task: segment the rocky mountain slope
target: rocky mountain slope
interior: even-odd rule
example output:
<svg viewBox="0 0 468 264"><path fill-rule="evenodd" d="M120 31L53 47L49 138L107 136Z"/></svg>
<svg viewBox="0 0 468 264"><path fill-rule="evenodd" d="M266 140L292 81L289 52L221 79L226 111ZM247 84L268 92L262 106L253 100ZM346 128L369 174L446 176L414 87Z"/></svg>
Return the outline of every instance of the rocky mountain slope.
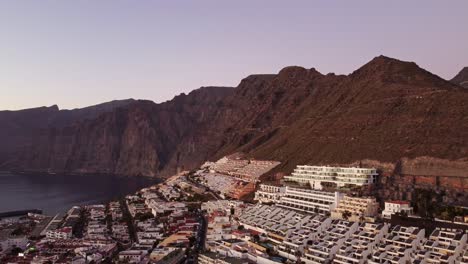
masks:
<svg viewBox="0 0 468 264"><path fill-rule="evenodd" d="M13 156L2 162L1 168L6 169L24 171L47 171L73 173L107 173L123 175L137 175L152 176L165 171L166 164L171 160L178 159L176 150L181 140L189 135L202 124L210 122L219 107L220 99L231 92L233 88L219 87L203 87L186 95L182 94L167 102L159 104L149 101L132 101L124 106L114 108L110 111L106 111L93 118L80 118L70 122L67 118L55 119L36 131ZM70 116L77 116L75 112Z"/></svg>
<svg viewBox="0 0 468 264"><path fill-rule="evenodd" d="M459 85L463 87L468 88L468 67L464 67L451 81L453 83Z"/></svg>
<svg viewBox="0 0 468 264"><path fill-rule="evenodd" d="M16 111L0 111L0 167L9 168L11 162L19 162L20 153L29 151L33 144L33 137L41 133L51 127L63 127L79 121L90 120L94 119L104 113L113 111L116 108L126 106L135 100L129 99L127 100L118 100L84 108L69 110L59 110L58 106L32 108Z"/></svg>
<svg viewBox="0 0 468 264"><path fill-rule="evenodd" d="M457 162L468 157L468 91L420 68L416 64L379 56L349 75L322 74L316 70L293 66L284 68L277 74L248 76L235 88L207 87L196 90L187 95L181 95L168 102L158 104L148 101L135 101L94 117L59 124L48 121L46 128L24 137L20 144L14 143L16 151L0 159L0 168L6 169L84 173L111 173L129 175L166 175L172 173L178 168L191 169L208 159L214 159L230 153L241 151L254 158L271 159L283 161L276 171L290 172L297 164L348 164L370 161L395 170L402 158L423 158ZM45 116L42 120L47 120L49 113L57 110L42 107L38 112ZM8 120L0 114L0 123L11 126ZM5 143L12 135L4 133L1 137ZM32 117L35 124L44 122Z"/></svg>

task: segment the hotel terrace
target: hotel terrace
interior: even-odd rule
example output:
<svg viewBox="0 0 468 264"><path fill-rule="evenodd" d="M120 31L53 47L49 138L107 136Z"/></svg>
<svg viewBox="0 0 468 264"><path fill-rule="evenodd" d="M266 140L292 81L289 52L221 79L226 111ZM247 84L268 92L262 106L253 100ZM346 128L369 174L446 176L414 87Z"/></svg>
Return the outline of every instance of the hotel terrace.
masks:
<svg viewBox="0 0 468 264"><path fill-rule="evenodd" d="M285 181L290 181L302 184L310 184L311 188L320 190L323 189L324 185L329 185L334 187L363 186L374 184L376 182L377 172L375 168L338 167L318 166L298 165L292 174L284 177Z"/></svg>

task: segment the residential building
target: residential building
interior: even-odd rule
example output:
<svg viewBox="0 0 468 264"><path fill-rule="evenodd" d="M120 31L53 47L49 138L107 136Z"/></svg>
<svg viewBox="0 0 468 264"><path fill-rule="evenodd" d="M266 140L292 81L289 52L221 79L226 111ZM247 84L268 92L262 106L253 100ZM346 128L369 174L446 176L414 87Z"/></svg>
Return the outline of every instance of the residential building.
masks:
<svg viewBox="0 0 468 264"><path fill-rule="evenodd" d="M391 215L395 214L399 214L412 215L413 213L413 209L408 201L386 201L385 204L385 208L382 212L382 216L386 218L391 218Z"/></svg>
<svg viewBox="0 0 468 264"><path fill-rule="evenodd" d="M379 206L375 198L371 197L354 197L346 195L340 201L337 207L331 211L331 217L335 219L343 219L355 222L364 220L369 217L374 217L378 212Z"/></svg>
<svg viewBox="0 0 468 264"><path fill-rule="evenodd" d="M443 264L450 264L455 263L456 260L462 258L466 254L465 249L467 238L466 232L462 230L436 228L429 237L423 244L422 248L415 252L412 257L412 262Z"/></svg>
<svg viewBox="0 0 468 264"><path fill-rule="evenodd" d="M150 200L149 204L148 202L148 207L151 211L151 213L155 216L157 216L165 214L172 212L185 212L188 210L185 204L186 203L178 202L162 202L158 200Z"/></svg>
<svg viewBox="0 0 468 264"><path fill-rule="evenodd" d="M310 264L331 263L337 252L339 248L343 245L345 240L351 236L358 228L359 224L342 220L337 219L331 220L331 222L326 229L321 232L317 233L315 240L307 244L304 250L304 252L300 260L306 264Z"/></svg>
<svg viewBox="0 0 468 264"><path fill-rule="evenodd" d="M52 239L70 239L72 236L72 228L70 227L69 227L58 228L60 229L51 230L47 231L46 236L47 238Z"/></svg>
<svg viewBox="0 0 468 264"><path fill-rule="evenodd" d="M257 204L244 210L243 214L239 218L239 223L249 229L265 234L270 241L276 244L281 244L290 229L294 227L304 219L305 215L296 211L275 206L261 204Z"/></svg>
<svg viewBox="0 0 468 264"><path fill-rule="evenodd" d="M259 180L260 177L281 163L276 161L258 160L247 160L238 158L228 157L224 157L219 160L210 166L210 171L232 176L237 178L251 182L255 182Z"/></svg>
<svg viewBox="0 0 468 264"><path fill-rule="evenodd" d="M241 259L232 257L228 257L221 255L217 253L209 252L205 252L207 253L200 254L198 257L198 263L203 264L239 264L256 263L245 259Z"/></svg>
<svg viewBox="0 0 468 264"><path fill-rule="evenodd" d="M264 203L273 203L281 207L295 210L307 213L322 213L329 212L335 208L339 202L344 196L344 194L339 192L330 192L304 188L299 188L287 186L282 187L271 185L261 184L258 191L255 194L255 200Z"/></svg>
<svg viewBox="0 0 468 264"><path fill-rule="evenodd" d="M210 214L216 211L222 211L228 213L226 214L230 214L232 209L234 214L235 215L239 215L245 207L244 203L242 201L228 200L212 200L214 201L203 202L201 206L201 210L205 211L209 214Z"/></svg>
<svg viewBox="0 0 468 264"><path fill-rule="evenodd" d="M255 200L259 201L261 203L278 203L281 198L285 193L286 191L286 187L284 186L278 186L266 184L261 184L260 183L259 188L255 193L254 201Z"/></svg>
<svg viewBox="0 0 468 264"><path fill-rule="evenodd" d="M333 263L338 264L345 264L349 263L362 264L366 263L368 256L372 254L374 248L384 237L388 232L388 224L362 223L349 237L344 240L342 244L339 248L333 260Z"/></svg>
<svg viewBox="0 0 468 264"><path fill-rule="evenodd" d="M129 250L121 251L118 255L119 262L120 261L125 261L128 263L140 263L141 260L146 256L148 252L145 250L139 250L131 249Z"/></svg>
<svg viewBox="0 0 468 264"><path fill-rule="evenodd" d="M397 225L391 228L387 236L382 239L380 243L376 245L368 262L370 264L379 264L383 263L394 264L407 263L411 262L410 257L418 247L419 249L424 238L425 233L424 229L420 229L415 227L406 227Z"/></svg>
<svg viewBox="0 0 468 264"><path fill-rule="evenodd" d="M309 189L286 187L285 194L279 199L278 206L296 210L308 213L320 213L329 212L335 208L344 196L344 194L337 192L329 192Z"/></svg>
<svg viewBox="0 0 468 264"><path fill-rule="evenodd" d="M288 231L281 245L277 246L278 253L279 255L288 259L291 261L297 261L298 256L304 252L304 248L311 242L316 240L319 233L324 231L329 227L331 223L331 219L325 217L320 215L307 215L295 226Z"/></svg>

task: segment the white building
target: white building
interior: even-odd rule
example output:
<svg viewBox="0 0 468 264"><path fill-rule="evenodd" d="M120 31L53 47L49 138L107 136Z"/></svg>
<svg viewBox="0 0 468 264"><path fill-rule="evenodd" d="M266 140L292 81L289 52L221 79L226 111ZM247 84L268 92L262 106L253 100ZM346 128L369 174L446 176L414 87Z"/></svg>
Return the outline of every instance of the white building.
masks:
<svg viewBox="0 0 468 264"><path fill-rule="evenodd" d="M1 241L0 242L0 254L2 251L6 251L11 248L16 247L20 248L24 250L25 249L27 244L30 241L24 236L19 236L17 237L9 237Z"/></svg>
<svg viewBox="0 0 468 264"><path fill-rule="evenodd" d="M287 181L297 182L301 184L309 184L314 189L322 190L324 186L329 185L334 187L357 186L363 186L373 184L376 182L376 178L378 174L375 168L337 167L320 166L298 165L292 174L283 178Z"/></svg>
<svg viewBox="0 0 468 264"><path fill-rule="evenodd" d="M237 227L234 223L229 216L222 212L214 212L208 216L208 222L206 234L206 248L211 249L214 241L219 241L231 239L233 238L232 231L237 229Z"/></svg>
<svg viewBox="0 0 468 264"><path fill-rule="evenodd" d="M148 203L148 208L151 209L151 212L155 217L159 215L164 214L171 212L185 212L188 210L185 204L186 203L176 202L162 202L154 200L150 200L149 205Z"/></svg>
<svg viewBox="0 0 468 264"><path fill-rule="evenodd" d="M340 220L332 220L330 225L322 232L318 233L316 239L305 247L304 253L301 258L301 261L308 264L331 263L339 249L344 243L358 228L358 223L354 223L346 221Z"/></svg>
<svg viewBox="0 0 468 264"><path fill-rule="evenodd" d="M331 211L331 217L335 219L343 219L355 222L365 220L366 217L373 217L377 214L379 206L375 198L371 197L354 197L345 195L343 199L341 199L337 207Z"/></svg>
<svg viewBox="0 0 468 264"><path fill-rule="evenodd" d="M280 187L271 185L261 184L259 189L255 194L255 199L263 203L274 203L278 206L308 213L312 213L329 212L335 208L344 196L344 194L337 192L329 192L318 190L292 187L288 186Z"/></svg>
<svg viewBox="0 0 468 264"><path fill-rule="evenodd" d="M118 255L119 262L120 261L125 261L128 263L140 263L141 260L146 256L148 252L145 250L136 250L133 249L129 250L121 251Z"/></svg>
<svg viewBox="0 0 468 264"><path fill-rule="evenodd" d="M52 239L70 239L72 236L72 228L70 227L66 227L58 229L54 230L51 230L47 231L46 236L47 238Z"/></svg>
<svg viewBox="0 0 468 264"><path fill-rule="evenodd" d="M333 260L333 263L338 264L345 264L349 263L362 264L367 263L368 256L372 254L373 250L378 243L384 238L388 232L388 224L361 223L357 230L352 233L349 238L345 239L342 244L339 248Z"/></svg>
<svg viewBox="0 0 468 264"><path fill-rule="evenodd" d="M256 200L262 203L277 203L285 193L286 191L286 187L266 184L260 184L258 189L255 193L254 201L255 200Z"/></svg>
<svg viewBox="0 0 468 264"><path fill-rule="evenodd" d="M273 206L258 204L248 208L239 216L239 223L249 229L265 234L270 241L277 244L281 244L290 229L301 223L305 218L306 215L289 209L281 208L277 206Z"/></svg>
<svg viewBox="0 0 468 264"><path fill-rule="evenodd" d="M241 213L244 208L245 207L243 202L242 201L230 200L214 200L216 201L211 201L205 202L201 204L201 210L205 211L209 214L210 214L216 211L222 211L226 213L228 215L230 215L231 211L233 210L234 215L237 215Z"/></svg>
<svg viewBox="0 0 468 264"><path fill-rule="evenodd" d="M331 219L324 216L319 215L311 216L313 215L308 215L303 218L301 222L292 228L288 231L282 244L278 246L277 250L279 255L288 259L292 261L296 262L298 255L303 253L306 246L317 239L318 235L329 227L331 223Z"/></svg>
<svg viewBox="0 0 468 264"><path fill-rule="evenodd" d="M344 197L344 194L337 192L328 192L316 190L298 188L286 187L285 194L281 198L278 204L278 206L301 211L309 213L329 212L335 208L339 204L340 200Z"/></svg>
<svg viewBox="0 0 468 264"><path fill-rule="evenodd" d="M445 229L437 228L431 234L427 240L423 244L422 249L418 250L413 254L412 259L413 263L420 261L419 263L449 264L458 263L455 261L466 254L465 249L467 238L467 234L462 230Z"/></svg>
<svg viewBox="0 0 468 264"><path fill-rule="evenodd" d="M386 218L391 218L391 215L399 213L403 213L407 215L412 215L413 213L413 208L411 207L409 202L405 201L388 201L386 202L385 203L385 208L382 212L382 216Z"/></svg>
<svg viewBox="0 0 468 264"><path fill-rule="evenodd" d="M374 249L368 263L371 264L390 263L394 264L407 263L411 263L410 257L418 247L419 249L424 238L425 233L424 229L420 229L415 227L405 227L397 225L397 226L392 227L389 233Z"/></svg>

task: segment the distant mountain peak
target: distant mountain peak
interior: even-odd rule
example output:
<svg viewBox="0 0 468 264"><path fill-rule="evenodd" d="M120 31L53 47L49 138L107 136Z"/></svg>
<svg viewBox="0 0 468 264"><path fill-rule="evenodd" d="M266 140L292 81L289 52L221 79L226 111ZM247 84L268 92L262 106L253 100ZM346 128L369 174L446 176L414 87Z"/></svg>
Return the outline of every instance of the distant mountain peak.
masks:
<svg viewBox="0 0 468 264"><path fill-rule="evenodd" d="M314 76L322 76L322 74L314 68L308 69L305 68L300 66L289 66L280 70L278 74L278 78L283 79L299 79L304 77L307 76L313 77Z"/></svg>
<svg viewBox="0 0 468 264"><path fill-rule="evenodd" d="M376 57L348 76L350 77L374 82L397 83L402 84L435 87L446 89L451 89L455 87L445 80L434 74L420 67L414 62L404 61L381 55L381 56Z"/></svg>
<svg viewBox="0 0 468 264"><path fill-rule="evenodd" d="M378 72L390 74L392 73L405 71L409 73L418 70L422 70L416 63L412 62L403 61L385 56L381 55L374 58L370 61L354 72Z"/></svg>
<svg viewBox="0 0 468 264"><path fill-rule="evenodd" d="M459 85L463 87L468 88L468 67L464 67L452 80L449 80L453 83Z"/></svg>

